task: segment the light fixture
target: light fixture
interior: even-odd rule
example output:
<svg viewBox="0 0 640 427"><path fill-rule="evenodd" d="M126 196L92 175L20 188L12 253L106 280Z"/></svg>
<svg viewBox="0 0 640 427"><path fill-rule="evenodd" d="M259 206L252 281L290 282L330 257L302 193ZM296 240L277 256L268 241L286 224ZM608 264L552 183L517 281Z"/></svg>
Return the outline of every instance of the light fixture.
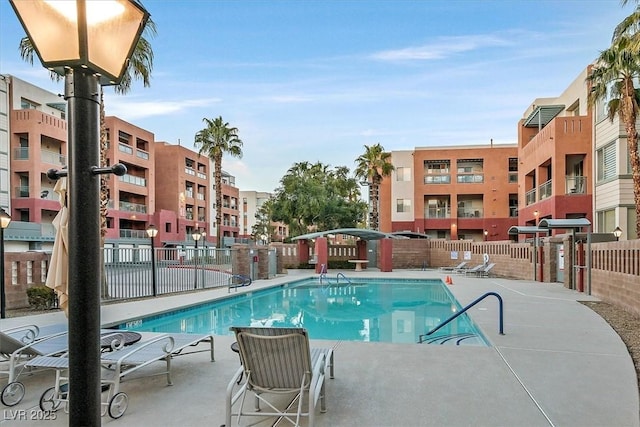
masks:
<svg viewBox="0 0 640 427"><path fill-rule="evenodd" d="M44 67L64 76L67 69L79 67L86 68L97 74L101 85L118 84L124 75L130 58L149 17L148 13L139 2L130 0L51 0L29 1L9 0Z"/></svg>
<svg viewBox="0 0 640 427"><path fill-rule="evenodd" d="M151 258L152 280L152 292L154 297L157 296L157 282L155 260L155 247L154 240L158 233L158 229L153 225L149 225L146 231L147 234L151 240Z"/></svg>
<svg viewBox="0 0 640 427"><path fill-rule="evenodd" d="M621 236L623 232L621 228L618 225L613 231L614 237L615 235L617 242Z"/></svg>
<svg viewBox="0 0 640 427"><path fill-rule="evenodd" d="M69 217L68 243L69 251L69 340L68 344L69 366L68 377L74 391L69 397L69 425L101 426L101 392L100 315L102 260L100 229L100 174L108 173L125 174L125 166L100 167L100 85L118 84L126 73L129 61L150 14L135 0L77 0L73 1L37 0L9 0L43 66L65 77L65 99L68 103L68 171L48 171L47 176L55 179L68 175Z"/></svg>
<svg viewBox="0 0 640 427"><path fill-rule="evenodd" d="M11 221L11 217L4 209L0 208L0 262L1 266L0 273L1 274L0 281L0 318L4 319L6 314L5 276L4 244L4 231L9 225Z"/></svg>
<svg viewBox="0 0 640 427"><path fill-rule="evenodd" d="M197 224L196 223L196 227L192 233L192 237L195 242L194 261L194 289L197 289L198 285L198 280L197 276L198 276L197 272L198 268L198 242L202 236L201 231L197 228Z"/></svg>
<svg viewBox="0 0 640 427"><path fill-rule="evenodd" d="M488 232L488 230L484 230L484 233L483 231L485 241L487 240Z"/></svg>

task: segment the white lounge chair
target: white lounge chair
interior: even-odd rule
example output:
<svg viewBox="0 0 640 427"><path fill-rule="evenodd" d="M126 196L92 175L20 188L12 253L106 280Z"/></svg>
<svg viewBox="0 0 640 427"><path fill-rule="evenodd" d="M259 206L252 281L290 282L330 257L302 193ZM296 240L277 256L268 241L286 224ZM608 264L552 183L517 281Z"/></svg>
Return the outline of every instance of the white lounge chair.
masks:
<svg viewBox="0 0 640 427"><path fill-rule="evenodd" d="M47 355L58 355L64 353L68 348L68 337L66 331L59 332L44 336L40 333L40 329L32 324L20 327L0 331L0 361L6 363L6 369L2 369L0 373L8 375L7 385L3 387L0 399L5 406L14 406L21 401L25 393L25 386L16 379L29 361L37 357Z"/></svg>
<svg viewBox="0 0 640 427"><path fill-rule="evenodd" d="M440 267L439 270L441 271L450 272L454 272L458 270L464 269L468 262L464 261L455 266L450 266Z"/></svg>
<svg viewBox="0 0 640 427"><path fill-rule="evenodd" d="M103 416L106 412L113 418L120 418L126 410L128 405L128 395L120 390L120 382L130 378L131 374L155 362L165 361L165 371L155 372L149 375L159 375L166 374L168 385L172 385L171 376L171 359L180 355L190 354L196 352L209 351L211 355L211 361L214 361L214 340L212 334L162 334L128 346L114 346L112 351L101 353L101 363L103 367L101 380L103 389L106 393L103 397ZM65 357L56 357L43 356L35 358L27 363L28 367L47 368L56 369L56 376L55 385L44 392L40 400L40 408L44 411L57 410L61 404L68 404L67 375L69 360ZM209 343L209 347L204 349L188 351L188 347L195 347L201 343ZM114 330L112 335L115 341L120 333Z"/></svg>
<svg viewBox="0 0 640 427"><path fill-rule="evenodd" d="M491 263L487 265L483 267L483 268L476 272L477 277L488 277L489 275L490 270L496 265L495 263Z"/></svg>
<svg viewBox="0 0 640 427"><path fill-rule="evenodd" d="M284 418L298 427L301 417L308 416L308 426L313 427L317 404L320 400L320 412L326 412L325 391L325 379L326 371L333 379L333 348L310 348L307 332L304 328L232 327L231 330L235 332L242 365L231 380L227 388L226 401L226 426L230 427L233 415L238 418L238 424L243 416ZM287 397L284 409L273 400L282 395L290 395L293 399ZM245 402L247 394L252 394L255 398L255 409ZM305 402L309 402L306 411L303 406ZM264 404L265 408L260 408L260 404Z"/></svg>
<svg viewBox="0 0 640 427"><path fill-rule="evenodd" d="M483 264L479 264L474 267L467 269L464 270L463 273L465 276L469 274L477 274L480 270L484 268L486 266Z"/></svg>

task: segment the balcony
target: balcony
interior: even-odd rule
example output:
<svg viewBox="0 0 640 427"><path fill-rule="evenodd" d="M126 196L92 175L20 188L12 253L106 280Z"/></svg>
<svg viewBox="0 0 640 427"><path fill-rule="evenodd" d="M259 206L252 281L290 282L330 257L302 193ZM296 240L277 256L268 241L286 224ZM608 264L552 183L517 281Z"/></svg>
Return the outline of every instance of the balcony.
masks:
<svg viewBox="0 0 640 427"><path fill-rule="evenodd" d="M30 196L29 187L27 186L18 186L14 188L14 197L17 198L29 198Z"/></svg>
<svg viewBox="0 0 640 427"><path fill-rule="evenodd" d="M41 150L41 159L43 163L47 163L61 167L66 165L66 156L63 155L57 152L50 151L46 150Z"/></svg>
<svg viewBox="0 0 640 427"><path fill-rule="evenodd" d="M185 167L185 173L188 175L196 176L196 171L194 169L187 167Z"/></svg>
<svg viewBox="0 0 640 427"><path fill-rule="evenodd" d="M118 147L119 151L128 154L133 154L133 148L127 144L119 143Z"/></svg>
<svg viewBox="0 0 640 427"><path fill-rule="evenodd" d="M536 201L536 190L535 188L530 190L525 194L525 201L526 205L530 205L535 203Z"/></svg>
<svg viewBox="0 0 640 427"><path fill-rule="evenodd" d="M565 183L565 194L586 194L586 177L582 176L566 176Z"/></svg>
<svg viewBox="0 0 640 427"><path fill-rule="evenodd" d="M483 209L481 208L469 207L471 208L463 208L459 207L457 212L458 218L480 218L484 216L483 213Z"/></svg>
<svg viewBox="0 0 640 427"><path fill-rule="evenodd" d="M427 184L448 184L451 182L451 178L449 174L443 174L439 175L435 174L436 175L428 175L424 176L424 183Z"/></svg>
<svg viewBox="0 0 640 427"><path fill-rule="evenodd" d="M146 179L144 178L133 176L134 175L125 174L125 175L118 177L119 181L139 186L146 187Z"/></svg>
<svg viewBox="0 0 640 427"><path fill-rule="evenodd" d="M438 208L434 207L430 207L425 210L425 218L429 219L450 218L451 216L450 207L442 207Z"/></svg>
<svg viewBox="0 0 640 427"><path fill-rule="evenodd" d="M552 180L549 180L539 186L539 199L542 200L544 199L552 196Z"/></svg>
<svg viewBox="0 0 640 427"><path fill-rule="evenodd" d="M517 183L518 181L518 172L509 172L508 175L508 183Z"/></svg>
<svg viewBox="0 0 640 427"><path fill-rule="evenodd" d="M120 237L123 238L132 238L147 239L149 238L145 230L122 229L120 229L120 230Z"/></svg>
<svg viewBox="0 0 640 427"><path fill-rule="evenodd" d="M21 147L19 148L15 148L13 154L14 152L14 160L28 160L29 158L29 148L27 147Z"/></svg>
<svg viewBox="0 0 640 427"><path fill-rule="evenodd" d="M458 174L457 177L457 182L460 183L483 183L484 181L484 175L482 174Z"/></svg>
<svg viewBox="0 0 640 427"><path fill-rule="evenodd" d="M124 211L142 213L147 213L147 206L143 204L142 204L127 202L123 201L119 203L119 210Z"/></svg>

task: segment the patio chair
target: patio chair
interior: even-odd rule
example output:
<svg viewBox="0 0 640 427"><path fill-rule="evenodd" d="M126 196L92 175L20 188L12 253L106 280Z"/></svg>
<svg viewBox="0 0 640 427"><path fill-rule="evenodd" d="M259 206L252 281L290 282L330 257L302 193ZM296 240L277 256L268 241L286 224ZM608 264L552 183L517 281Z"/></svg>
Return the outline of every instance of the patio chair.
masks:
<svg viewBox="0 0 640 427"><path fill-rule="evenodd" d="M120 384L133 373L156 362L164 361L167 367L161 372L155 372L134 377L139 378L146 376L167 374L167 385L172 385L171 376L171 359L178 356L203 351L209 351L211 355L211 361L214 361L214 344L213 335L209 334L162 334L143 341L139 341L129 346L114 345L112 351L101 353L102 374L101 381L104 394L102 404L103 408L102 415L109 414L113 419L121 418L128 406L128 395L120 390ZM68 358L43 356L33 359L26 364L31 367L56 369L56 377L54 386L46 390L40 398L40 408L44 411L57 410L62 403L68 403L67 377L66 373L69 367ZM197 346L201 343L209 343L209 349L186 351L189 347ZM116 339L123 333L114 329L109 337Z"/></svg>
<svg viewBox="0 0 640 427"><path fill-rule="evenodd" d="M320 400L320 412L326 412L325 391L325 381L326 371L333 379L333 348L310 348L307 332L304 328L230 327L236 336L242 365L235 374L227 387L226 404L226 426L230 427L233 415L237 417L239 425L242 416L274 417L287 420L296 426L300 425L300 418L306 416L310 427L314 426L316 406ZM250 409L251 404L244 405L247 394L255 397L255 409ZM238 380L244 376L245 380L238 387ZM283 395L294 398L282 399ZM235 404L237 412L233 412ZM260 408L261 403L266 407ZM306 402L308 407L304 408Z"/></svg>
<svg viewBox="0 0 640 427"><path fill-rule="evenodd" d="M468 262L464 261L455 266L450 266L440 267L439 270L441 271L450 272L454 272L461 269L465 268Z"/></svg>
<svg viewBox="0 0 640 427"><path fill-rule="evenodd" d="M476 272L477 277L483 277L481 278L488 277L489 275L489 273L492 268L497 264L493 263L490 263L483 268Z"/></svg>
<svg viewBox="0 0 640 427"><path fill-rule="evenodd" d="M45 336L41 334L39 328L33 325L26 326L0 331L0 361L8 362L5 369L5 364L2 364L3 368L0 373L9 375L7 385L3 387L0 399L5 406L14 406L21 401L25 393L25 388L23 384L16 380L28 361L39 356L50 355L59 355L68 350L68 334L64 331L50 334Z"/></svg>

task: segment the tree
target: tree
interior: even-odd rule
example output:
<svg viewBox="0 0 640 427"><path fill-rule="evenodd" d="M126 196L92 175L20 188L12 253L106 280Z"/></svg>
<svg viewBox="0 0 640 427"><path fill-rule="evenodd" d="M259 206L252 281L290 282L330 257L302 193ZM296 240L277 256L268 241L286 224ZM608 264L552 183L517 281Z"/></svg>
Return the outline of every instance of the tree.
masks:
<svg viewBox="0 0 640 427"><path fill-rule="evenodd" d="M242 149L243 143L238 136L238 129L230 126L221 116L212 120L205 118L203 120L206 124L205 128L196 133L195 138L195 148L200 147L199 154L206 154L214 163L214 182L216 194L216 235L217 239L216 243L219 248L222 247L222 237L221 233L222 219L222 159L225 154L240 158L242 157Z"/></svg>
<svg viewBox="0 0 640 427"><path fill-rule="evenodd" d="M356 159L356 166L355 175L368 183L369 189L370 215L370 228L374 230L379 230L379 187L384 177L388 177L395 168L390 160L391 154L384 151L383 147L378 143L370 147L364 144L365 153L360 156Z"/></svg>
<svg viewBox="0 0 640 427"><path fill-rule="evenodd" d="M352 228L357 226L359 221L366 210L366 204L359 199L359 191L356 178L349 177L349 169L343 166L332 169L327 165L318 162L314 164L307 162L294 163L280 181L280 187L276 190L272 199L271 214L271 221L279 221L287 224L291 236L302 235L314 230L324 230L339 228Z"/></svg>
<svg viewBox="0 0 640 427"><path fill-rule="evenodd" d="M270 198L264 202L257 210L255 215L256 223L252 226L251 235L254 241L258 241L263 240L262 236L266 236L267 241L272 241L275 233L275 227L271 223L270 219L271 215L273 202Z"/></svg>
<svg viewBox="0 0 640 427"><path fill-rule="evenodd" d="M593 106L599 101L606 103L606 109L608 116L612 122L617 116L625 127L633 179L634 198L636 214L636 236L640 239L640 158L638 150L638 137L636 125L640 102L640 91L634 87L634 81L640 77L640 60L639 51L633 48L633 37L623 32L613 42L609 48L601 52L595 63L589 72L586 80L591 89L588 98L589 104Z"/></svg>

